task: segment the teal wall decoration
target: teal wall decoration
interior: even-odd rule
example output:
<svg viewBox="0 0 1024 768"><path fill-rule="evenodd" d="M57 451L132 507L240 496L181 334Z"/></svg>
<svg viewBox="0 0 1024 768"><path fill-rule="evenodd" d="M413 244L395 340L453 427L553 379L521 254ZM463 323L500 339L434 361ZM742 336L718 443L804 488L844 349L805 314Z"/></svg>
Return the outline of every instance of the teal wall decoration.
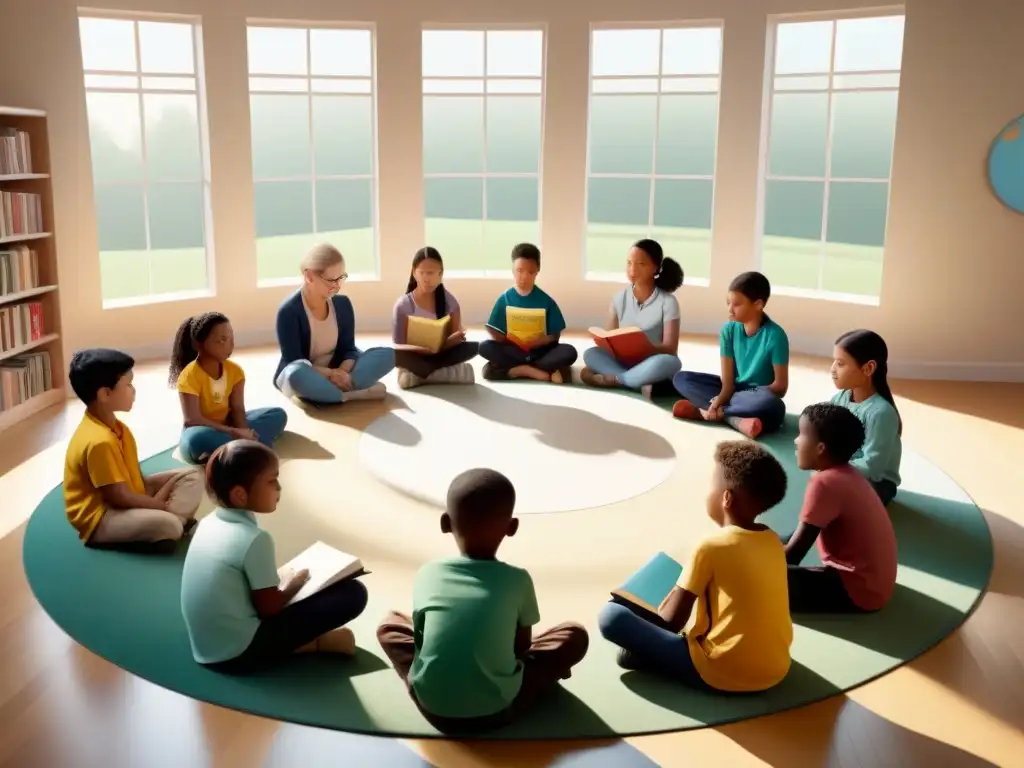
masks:
<svg viewBox="0 0 1024 768"><path fill-rule="evenodd" d="M988 159L988 177L994 193L1006 206L1024 214L1024 115L1021 115L1002 129L992 145Z"/></svg>

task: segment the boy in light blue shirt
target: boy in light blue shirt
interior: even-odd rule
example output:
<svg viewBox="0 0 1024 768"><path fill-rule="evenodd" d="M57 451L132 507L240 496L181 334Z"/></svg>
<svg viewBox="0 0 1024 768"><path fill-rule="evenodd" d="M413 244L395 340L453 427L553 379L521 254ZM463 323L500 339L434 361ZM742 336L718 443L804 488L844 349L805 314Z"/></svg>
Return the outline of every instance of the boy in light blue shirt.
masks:
<svg viewBox="0 0 1024 768"><path fill-rule="evenodd" d="M770 296L770 282L760 272L745 272L736 277L730 285L728 293L729 319L720 334L721 375L680 370L673 378L673 385L682 398L674 405L673 414L676 418L710 421L724 421L750 438L777 430L782 426L786 411L783 399L788 388L789 342L785 331L763 311Z"/></svg>
<svg viewBox="0 0 1024 768"><path fill-rule="evenodd" d="M499 296L492 309L486 328L491 338L480 344L479 353L487 362L483 370L484 379L495 380L523 378L558 383L571 383L571 367L579 354L573 345L559 342L560 335L566 328L565 320L556 302L535 284L540 268L540 251L534 244L522 243L513 247L512 258L514 285ZM544 309L546 326L544 334L529 340L514 340L508 336L507 311L509 307L525 309Z"/></svg>

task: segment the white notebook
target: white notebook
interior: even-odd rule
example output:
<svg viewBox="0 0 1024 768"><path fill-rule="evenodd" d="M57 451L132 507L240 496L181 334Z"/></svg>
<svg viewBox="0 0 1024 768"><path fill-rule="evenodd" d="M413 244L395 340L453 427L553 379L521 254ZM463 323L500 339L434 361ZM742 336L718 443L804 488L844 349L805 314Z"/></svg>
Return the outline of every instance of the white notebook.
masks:
<svg viewBox="0 0 1024 768"><path fill-rule="evenodd" d="M282 574L305 569L309 570L310 578L289 602L291 604L306 598L327 587L342 580L366 572L359 557L341 551L322 542L318 541L287 563L278 572Z"/></svg>

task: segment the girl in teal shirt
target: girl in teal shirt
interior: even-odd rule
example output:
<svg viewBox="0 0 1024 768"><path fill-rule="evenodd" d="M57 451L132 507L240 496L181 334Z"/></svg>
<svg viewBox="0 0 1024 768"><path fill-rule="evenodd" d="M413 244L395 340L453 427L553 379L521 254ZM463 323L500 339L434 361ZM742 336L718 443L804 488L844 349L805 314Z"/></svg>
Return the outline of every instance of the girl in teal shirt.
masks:
<svg viewBox="0 0 1024 768"><path fill-rule="evenodd" d="M902 453L902 422L887 380L888 347L881 336L871 330L854 330L840 336L835 344L831 376L839 391L830 401L852 411L864 424L866 436L862 449L856 453L850 463L870 481L884 504L888 504L895 496L901 481L899 471Z"/></svg>

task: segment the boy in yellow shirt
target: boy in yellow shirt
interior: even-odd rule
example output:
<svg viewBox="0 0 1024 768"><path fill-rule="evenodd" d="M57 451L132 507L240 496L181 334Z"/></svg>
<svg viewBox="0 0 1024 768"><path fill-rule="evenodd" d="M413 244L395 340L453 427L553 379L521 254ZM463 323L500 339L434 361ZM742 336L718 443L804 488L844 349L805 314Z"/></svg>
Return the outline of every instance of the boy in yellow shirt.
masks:
<svg viewBox="0 0 1024 768"><path fill-rule="evenodd" d="M789 670L793 631L789 608L785 551L776 533L755 519L782 501L788 484L785 471L776 459L760 445L747 441L720 442L715 453L716 465L707 502L707 514L722 530L700 541L674 587L660 604L656 622L647 620L624 605L609 602L598 617L602 636L620 647L619 664L624 668L656 673L699 688L730 692L763 691L781 682ZM696 605L696 617L689 632L682 633Z"/></svg>
<svg viewBox="0 0 1024 768"><path fill-rule="evenodd" d="M68 519L85 545L99 547L123 547L134 544L156 545L158 551L173 550L175 544L194 524L194 518L204 491L202 471L197 468L167 471L144 477L140 466L135 439L128 427L116 418L115 413L131 411L135 398L133 379L134 360L124 353L109 349L89 349L75 352L69 365L69 380L73 391L86 405L86 411L67 448L64 473L64 499Z"/></svg>

